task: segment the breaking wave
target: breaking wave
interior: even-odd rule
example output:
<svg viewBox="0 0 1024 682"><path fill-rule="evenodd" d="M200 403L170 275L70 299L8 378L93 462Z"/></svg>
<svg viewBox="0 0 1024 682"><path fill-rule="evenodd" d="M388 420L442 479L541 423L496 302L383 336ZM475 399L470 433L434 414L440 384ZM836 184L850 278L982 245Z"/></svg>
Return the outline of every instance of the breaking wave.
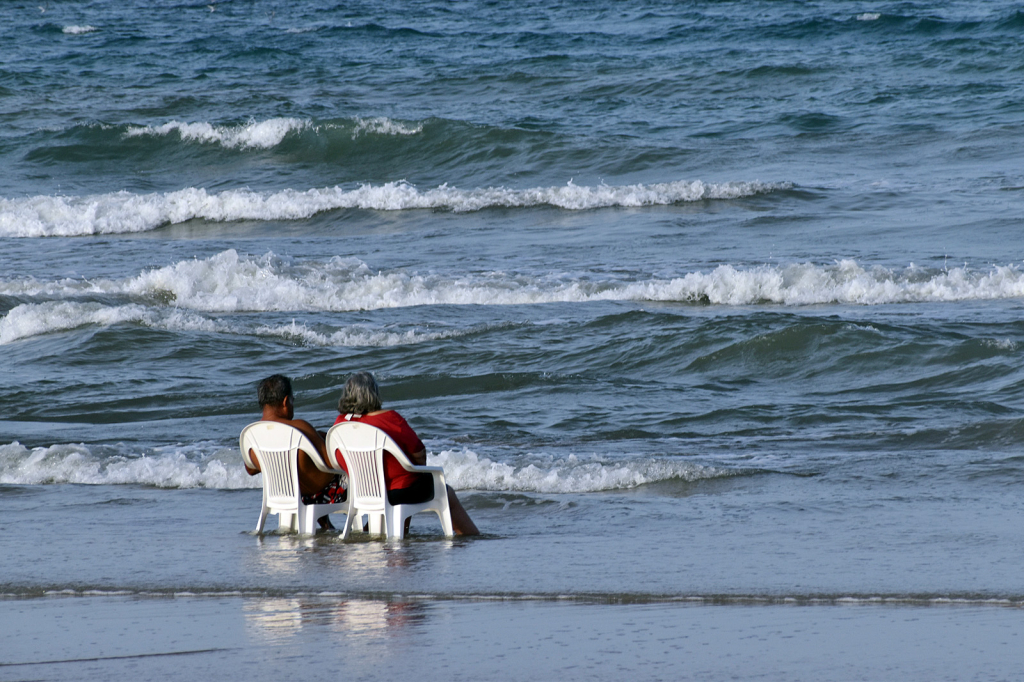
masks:
<svg viewBox="0 0 1024 682"><path fill-rule="evenodd" d="M189 329L213 331L216 326L214 322L187 313L175 312L162 316L157 312L140 305L107 306L97 303L62 302L20 305L12 309L0 322L0 345L35 336L77 328L88 325L109 326L129 322L143 323L147 326L181 330Z"/></svg>
<svg viewBox="0 0 1024 682"><path fill-rule="evenodd" d="M264 337L275 337L307 346L338 347L387 347L416 344L471 333L478 329L430 332L417 329L392 330L355 325L336 330L313 329L303 324L294 322L281 325L252 325L211 319L179 309L158 309L136 304L109 306L93 302L53 301L35 304L23 304L15 307L0 320L0 345L46 334L70 330L92 325L103 327L131 323L154 329L181 332L194 331Z"/></svg>
<svg viewBox="0 0 1024 682"><path fill-rule="evenodd" d="M374 118L356 119L352 137L354 138L364 134L409 136L418 134L423 131L423 122L412 125L395 121L386 117L372 117Z"/></svg>
<svg viewBox="0 0 1024 682"><path fill-rule="evenodd" d="M428 464L443 466L447 483L460 490L504 491L544 493L579 493L632 488L651 483L670 480L692 481L738 475L738 470L703 465L676 459L639 458L617 462L603 461L571 455L559 459L534 455L527 458L532 460L513 465L491 460L467 449L459 451L447 450L429 458Z"/></svg>
<svg viewBox="0 0 1024 682"><path fill-rule="evenodd" d="M521 208L549 206L570 210L664 205L713 199L733 199L791 188L789 183L735 182L715 184L682 181L645 185L587 187L573 184L520 190L501 187L463 190L443 185L424 192L405 182L361 186L355 189L329 188L256 192L244 189L210 193L204 189L190 188L168 193L134 194L126 191L81 197L39 196L20 199L0 199L0 237L74 236L142 232L195 219L218 222L246 220L301 220L329 210L358 209L389 211L436 209L465 212L494 208ZM266 143L286 134L288 126L304 124L299 121L277 124L256 130L231 133L234 145ZM218 134L202 128L188 134Z"/></svg>
<svg viewBox="0 0 1024 682"><path fill-rule="evenodd" d="M166 488L257 488L262 485L258 477L250 477L243 469L238 452L208 444L156 448L146 453L131 452L125 448L93 447L83 444L59 444L48 447L27 448L16 441L6 445L0 445L0 484L34 485L71 483L78 484L138 484Z"/></svg>
<svg viewBox="0 0 1024 682"><path fill-rule="evenodd" d="M237 449L202 443L154 448L144 452L134 452L124 446L91 446L84 444L58 444L47 447L28 448L16 441L0 447L0 484L35 485L55 484L146 485L163 488L251 489L262 487L262 476L250 477L244 470ZM514 465L494 461L468 450L447 450L428 457L428 464L444 466L447 482L461 490L529 492L554 494L591 492L630 488L654 482L679 479L688 481L737 475L739 471L668 459L643 458L613 462L571 456L562 459L535 454Z"/></svg>
<svg viewBox="0 0 1024 682"><path fill-rule="evenodd" d="M278 146L289 134L310 130L316 132L337 130L342 131L351 130L352 139L365 135L391 135L406 136L418 134L423 131L423 123L411 124L396 121L386 117L356 118L342 124L328 123L315 123L311 120L286 117L280 117L259 121L252 119L243 124L229 125L216 125L206 122L182 122L174 120L158 126L131 126L124 133L125 138L142 137L162 137L176 134L182 142L205 144L216 144L228 149L268 149Z"/></svg>
<svg viewBox="0 0 1024 682"><path fill-rule="evenodd" d="M773 304L795 306L826 304L876 305L898 303L1007 299L1024 297L1024 272L1016 265L994 266L988 271L973 271L969 267L892 269L862 266L848 259L830 265L798 264L743 267L723 264L709 271L688 272L674 278L631 278L625 274L488 272L459 274L373 270L360 259L335 257L327 260L298 261L269 254L259 257L239 255L234 249L204 259L186 260L124 279L67 279L48 282L27 278L0 282L0 295L24 298L58 299L19 304L0 320L0 344L36 334L90 324L106 325L129 322L180 329L234 330L226 322L210 320L193 313L292 312L340 312L437 305L527 305L562 302L625 301L676 302L709 305L752 305ZM321 346L363 336L370 345L412 342L439 337L404 331L393 337L365 338L366 331L356 327L335 336L316 330L287 326L275 332L303 337ZM125 297L127 304L114 306L71 300L95 295Z"/></svg>
<svg viewBox="0 0 1024 682"><path fill-rule="evenodd" d="M125 133L125 137L164 136L177 133L183 141L202 143L214 143L230 149L244 149L248 148L265 149L278 145L290 132L303 130L312 126L311 121L292 118L274 118L259 122L252 120L245 124L234 126L216 126L206 122L194 123L171 121L160 126L130 127Z"/></svg>

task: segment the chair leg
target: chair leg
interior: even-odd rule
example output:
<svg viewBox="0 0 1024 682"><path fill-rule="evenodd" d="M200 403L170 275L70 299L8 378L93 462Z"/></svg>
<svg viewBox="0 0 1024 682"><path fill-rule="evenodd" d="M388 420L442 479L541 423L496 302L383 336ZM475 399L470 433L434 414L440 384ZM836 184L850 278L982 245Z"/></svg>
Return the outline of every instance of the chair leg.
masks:
<svg viewBox="0 0 1024 682"><path fill-rule="evenodd" d="M445 504L442 510L438 512L440 519L443 531L446 537L453 537L454 535L453 525L449 506Z"/></svg>
<svg viewBox="0 0 1024 682"><path fill-rule="evenodd" d="M299 529L297 528L298 520L298 515L294 513L283 512L279 514L280 522L279 529L286 531L295 532Z"/></svg>
<svg viewBox="0 0 1024 682"><path fill-rule="evenodd" d="M300 532L304 534L315 534L315 507L311 505L310 506L301 507L301 523Z"/></svg>
<svg viewBox="0 0 1024 682"><path fill-rule="evenodd" d="M382 534L381 526L384 519L382 514L378 512L372 512L368 514L368 529L370 534L377 535Z"/></svg>
<svg viewBox="0 0 1024 682"><path fill-rule="evenodd" d="M441 529L444 530L444 536L448 538L455 538L455 527L452 523L452 510L445 505L444 510L437 516L441 516Z"/></svg>
<svg viewBox="0 0 1024 682"><path fill-rule="evenodd" d="M262 533L265 525L266 518L268 514L268 509L265 507L263 507L260 512L256 529L256 533Z"/></svg>
<svg viewBox="0 0 1024 682"><path fill-rule="evenodd" d="M395 506L387 510L388 514L387 518L388 524L387 535L388 539L404 540L404 534L405 519L403 515L401 506Z"/></svg>

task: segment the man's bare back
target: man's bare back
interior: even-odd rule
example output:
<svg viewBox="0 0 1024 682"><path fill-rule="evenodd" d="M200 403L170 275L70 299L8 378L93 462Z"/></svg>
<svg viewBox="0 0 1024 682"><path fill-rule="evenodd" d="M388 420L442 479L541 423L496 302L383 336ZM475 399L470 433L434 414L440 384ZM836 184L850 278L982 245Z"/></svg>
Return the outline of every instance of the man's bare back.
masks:
<svg viewBox="0 0 1024 682"><path fill-rule="evenodd" d="M294 418L294 401L289 380L281 375L275 375L261 382L258 391L262 412L261 420L279 422L296 428L307 437L317 450L322 460L326 458L326 447L323 436L307 421ZM300 449L297 463L300 492L306 496L316 495L326 488L334 479L335 475L318 469L308 454ZM259 464L256 454L250 448L249 455L256 468L245 466L247 473L254 475L260 473Z"/></svg>

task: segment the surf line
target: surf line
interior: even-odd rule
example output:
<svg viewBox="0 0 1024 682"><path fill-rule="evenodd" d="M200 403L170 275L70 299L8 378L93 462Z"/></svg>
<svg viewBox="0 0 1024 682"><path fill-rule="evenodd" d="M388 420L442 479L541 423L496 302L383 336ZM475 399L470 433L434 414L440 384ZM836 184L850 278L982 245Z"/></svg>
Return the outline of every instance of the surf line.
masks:
<svg viewBox="0 0 1024 682"><path fill-rule="evenodd" d="M193 650L126 655L50 660L44 661L16 662L12 663L0 662L0 667L8 667L42 665L48 665L70 663L93 662L116 660L137 659L155 657L201 654L215 652L236 650L238 647L230 648L216 648Z"/></svg>

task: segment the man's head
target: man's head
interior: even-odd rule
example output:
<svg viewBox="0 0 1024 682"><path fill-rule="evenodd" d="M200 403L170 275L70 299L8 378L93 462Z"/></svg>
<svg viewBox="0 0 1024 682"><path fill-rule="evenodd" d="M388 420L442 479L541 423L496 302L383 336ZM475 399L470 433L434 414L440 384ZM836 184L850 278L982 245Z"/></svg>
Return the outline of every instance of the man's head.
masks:
<svg viewBox="0 0 1024 682"><path fill-rule="evenodd" d="M286 409L292 407L293 397L292 389L290 380L283 375L275 374L259 382L257 389L258 400L261 408L277 408Z"/></svg>

